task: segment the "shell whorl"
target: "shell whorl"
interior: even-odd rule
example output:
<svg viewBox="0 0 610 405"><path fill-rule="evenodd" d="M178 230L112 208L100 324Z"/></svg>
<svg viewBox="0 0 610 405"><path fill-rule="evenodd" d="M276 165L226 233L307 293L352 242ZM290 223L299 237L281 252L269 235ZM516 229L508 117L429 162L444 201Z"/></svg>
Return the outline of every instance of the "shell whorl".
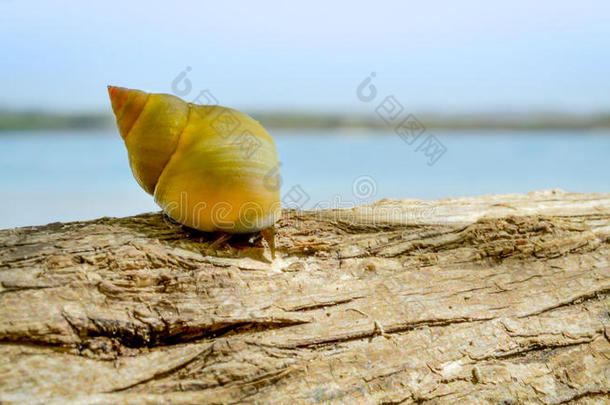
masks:
<svg viewBox="0 0 610 405"><path fill-rule="evenodd" d="M155 200L170 217L187 226L205 231L225 231L233 233L244 233L257 231L273 225L280 215L279 188L269 184L269 173L274 173L279 167L276 148L272 138L256 120L236 110L220 106L203 106L187 103L179 98L168 94L149 93L120 87L108 86L109 94L119 130L127 148L130 166L135 178L144 190L154 196Z"/></svg>
<svg viewBox="0 0 610 405"><path fill-rule="evenodd" d="M177 145L180 134L187 124L188 119L189 105L178 97L165 94L152 94L141 91L119 87L108 86L109 93L119 129L128 151L130 165L135 178L145 191L153 195L159 178Z"/></svg>
<svg viewBox="0 0 610 405"><path fill-rule="evenodd" d="M140 115L147 101L149 94L138 90L132 90L122 87L108 86L108 91L113 111L116 117L120 133L124 140L127 135Z"/></svg>

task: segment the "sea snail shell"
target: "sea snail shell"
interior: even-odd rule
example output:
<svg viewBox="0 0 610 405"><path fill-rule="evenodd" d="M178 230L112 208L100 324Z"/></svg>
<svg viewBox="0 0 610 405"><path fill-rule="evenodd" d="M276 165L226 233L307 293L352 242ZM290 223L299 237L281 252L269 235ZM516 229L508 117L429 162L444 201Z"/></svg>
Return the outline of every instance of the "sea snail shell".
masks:
<svg viewBox="0 0 610 405"><path fill-rule="evenodd" d="M170 218L189 227L208 232L249 233L272 227L280 215L279 185L269 175L279 176L279 166L276 148L272 138L260 124L249 116L233 109L215 105L205 106L188 103L172 95L151 93L119 87L107 86L119 130L127 148L130 165L135 179L145 191L154 196L156 202Z"/></svg>

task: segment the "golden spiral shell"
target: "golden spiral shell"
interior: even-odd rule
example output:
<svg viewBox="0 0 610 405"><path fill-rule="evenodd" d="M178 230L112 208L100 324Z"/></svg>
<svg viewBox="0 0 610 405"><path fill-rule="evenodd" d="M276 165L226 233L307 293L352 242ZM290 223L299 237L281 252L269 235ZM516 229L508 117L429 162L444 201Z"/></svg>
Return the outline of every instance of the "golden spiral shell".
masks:
<svg viewBox="0 0 610 405"><path fill-rule="evenodd" d="M272 138L259 123L247 115L233 109L215 105L205 106L188 103L172 95L151 93L119 87L107 86L119 130L127 148L130 165L135 178L144 190L153 196L157 204L174 220L187 226L204 231L222 231L232 233L244 233L255 232L272 226L281 214L278 183L271 178L279 175L279 166L276 148Z"/></svg>

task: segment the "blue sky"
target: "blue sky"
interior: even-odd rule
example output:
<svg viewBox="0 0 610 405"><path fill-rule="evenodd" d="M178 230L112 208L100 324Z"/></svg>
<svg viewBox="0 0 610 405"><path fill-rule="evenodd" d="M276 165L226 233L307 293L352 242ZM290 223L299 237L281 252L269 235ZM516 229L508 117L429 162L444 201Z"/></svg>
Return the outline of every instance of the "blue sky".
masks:
<svg viewBox="0 0 610 405"><path fill-rule="evenodd" d="M392 94L413 111L503 111L553 110L591 112L610 109L610 1L448 1L345 2L311 1L296 3L283 1L223 2L107 1L103 2L0 0L0 48L2 52L0 106L12 108L41 108L49 110L88 111L109 110L106 89L107 83L157 92L171 92L171 81L188 65L193 91L184 98L194 98L200 90L209 89L222 104L249 110L290 109L318 111L367 112L372 108L356 98L355 88L371 72L376 72L375 84L382 95Z"/></svg>

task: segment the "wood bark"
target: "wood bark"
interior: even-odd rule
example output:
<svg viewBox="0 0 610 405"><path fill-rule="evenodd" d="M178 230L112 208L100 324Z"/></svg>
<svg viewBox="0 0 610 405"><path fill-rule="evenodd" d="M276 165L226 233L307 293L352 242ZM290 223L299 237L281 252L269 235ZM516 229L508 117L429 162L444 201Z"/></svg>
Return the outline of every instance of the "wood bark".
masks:
<svg viewBox="0 0 610 405"><path fill-rule="evenodd" d="M0 403L375 403L390 404L409 403L580 404L608 403L610 382L610 194L574 194L554 190L526 194L447 199L438 201L386 200L349 210L285 211L277 227L277 256L273 261L262 240L239 237L215 243L217 237L172 225L160 213L13 229L0 231Z"/></svg>

